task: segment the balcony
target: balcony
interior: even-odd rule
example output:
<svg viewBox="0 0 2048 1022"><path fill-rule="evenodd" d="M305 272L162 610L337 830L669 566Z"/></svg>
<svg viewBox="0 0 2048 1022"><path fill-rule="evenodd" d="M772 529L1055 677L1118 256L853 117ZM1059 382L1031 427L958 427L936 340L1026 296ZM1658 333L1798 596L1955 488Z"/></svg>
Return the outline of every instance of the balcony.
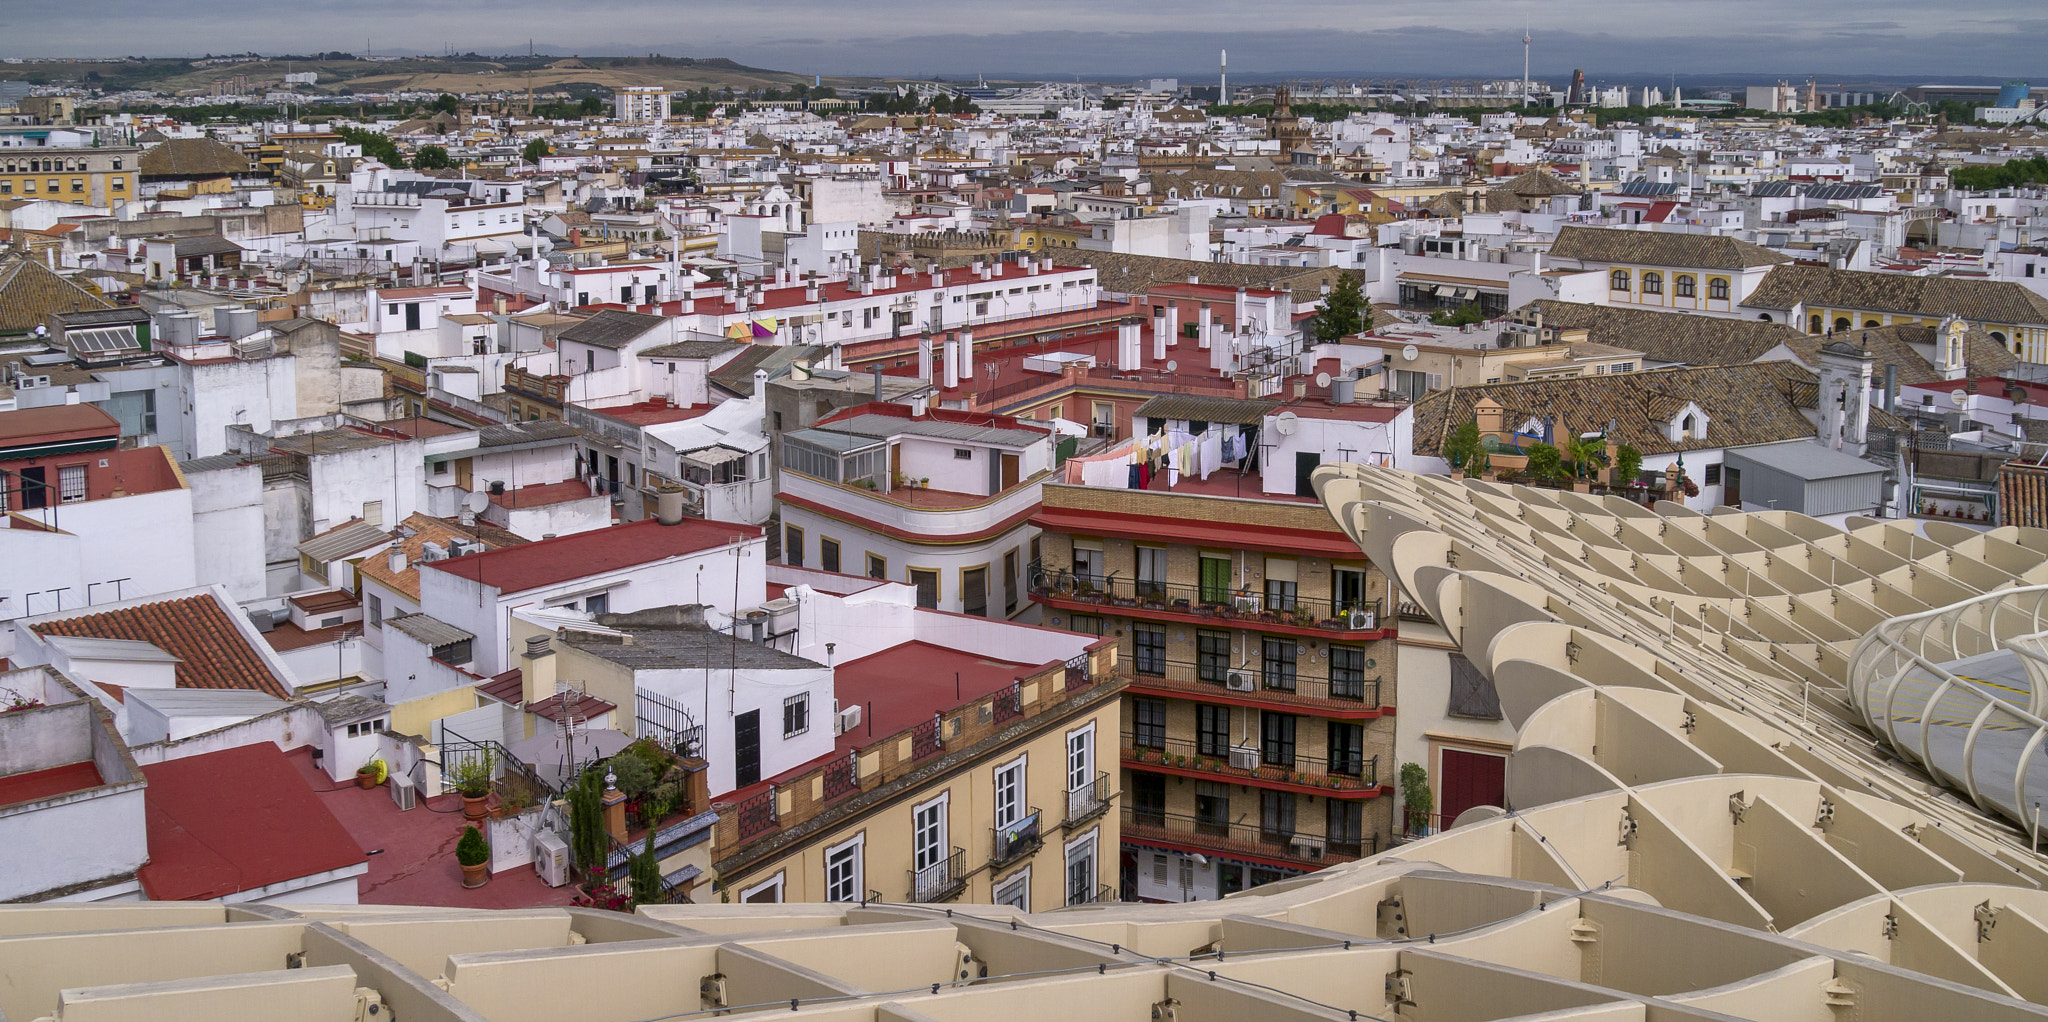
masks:
<svg viewBox="0 0 2048 1022"><path fill-rule="evenodd" d="M1084 613L1108 614L1210 627L1254 629L1267 632L1328 637L1341 634L1361 641L1391 637L1396 631L1383 615L1380 600L1333 600L1225 587L1121 578L1117 574L1095 575L1048 568L1034 561L1030 574L1030 595L1035 602Z"/></svg>
<svg viewBox="0 0 2048 1022"><path fill-rule="evenodd" d="M1084 885L1070 885L1067 892L1067 903L1068 907L1089 904L1104 904L1116 902L1116 895L1113 889L1107 884L1098 885L1091 889Z"/></svg>
<svg viewBox="0 0 2048 1022"><path fill-rule="evenodd" d="M827 481L783 465L778 497L797 506L843 519L852 518L877 531L915 541L929 541L999 534L1013 527L1038 506L1044 472L991 496L961 493L935 489L875 489Z"/></svg>
<svg viewBox="0 0 2048 1022"><path fill-rule="evenodd" d="M920 870L910 870L909 900L913 902L945 902L956 897L966 888L968 873L964 865L964 850L955 846L948 856Z"/></svg>
<svg viewBox="0 0 2048 1022"><path fill-rule="evenodd" d="M1126 807L1123 812L1120 833L1125 844L1157 845L1173 849L1251 858L1294 869L1315 870L1335 863L1352 861L1377 852L1378 834L1333 839L1327 836L1293 832L1270 831L1251 821L1206 818L1145 807Z"/></svg>
<svg viewBox="0 0 2048 1022"><path fill-rule="evenodd" d="M1392 714L1392 708L1379 705L1380 677L1333 680L1288 676L1281 670L1268 671L1261 665L1234 668L1220 663L1199 664L1135 656L1120 665L1129 678L1129 689L1135 694L1149 694L1226 704L1259 707L1283 707L1326 717L1350 720L1372 719Z"/></svg>
<svg viewBox="0 0 2048 1022"><path fill-rule="evenodd" d="M1071 831L1106 813L1115 795L1108 773L1099 771L1095 780L1069 792L1067 798L1067 816L1062 825L1063 831Z"/></svg>
<svg viewBox="0 0 2048 1022"><path fill-rule="evenodd" d="M1122 760L1126 766L1154 773L1255 784L1261 787L1336 798L1368 798L1388 793L1377 781L1377 756L1339 756L1333 760L1281 747L1264 747L1258 744L1212 747L1188 739L1148 736L1141 742L1131 730L1122 733Z"/></svg>
<svg viewBox="0 0 2048 1022"><path fill-rule="evenodd" d="M992 840L989 861L990 868L999 868L1028 857L1040 849L1043 843L1040 831L1042 816L1038 808L1032 807L1026 816L1006 826L991 829Z"/></svg>

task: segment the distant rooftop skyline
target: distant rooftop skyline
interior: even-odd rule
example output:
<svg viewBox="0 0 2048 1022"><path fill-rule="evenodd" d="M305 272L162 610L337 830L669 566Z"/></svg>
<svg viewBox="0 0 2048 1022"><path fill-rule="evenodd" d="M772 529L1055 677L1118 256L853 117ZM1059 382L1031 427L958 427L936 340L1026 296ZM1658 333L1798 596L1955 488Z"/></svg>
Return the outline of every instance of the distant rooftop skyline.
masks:
<svg viewBox="0 0 2048 1022"><path fill-rule="evenodd" d="M749 65L808 74L901 75L1008 73L1037 75L1154 74L1214 80L1217 51L1231 49L1233 74L1281 73L1312 68L1328 74L1409 73L1467 77L1520 77L1524 25L1533 37L1532 70L1540 75L1681 73L1774 74L1801 68L1824 74L2024 76L2041 65L2037 40L2048 36L2048 7L2037 0L1985 0L1963 7L1892 0L1719 0L1713 4L1660 0L1395 0L1364 6L1321 0L1262 0L1252 22L1242 2L1186 0L1175 5L1171 31L1158 31L1159 7L1134 0L1040 0L1027 23L1012 3L964 0L940 7L897 0L767 0L747 6L678 5L648 0L584 0L567 19L559 2L501 0L483 9L463 0L310 0L285 17L266 17L231 4L112 0L98 5L45 7L18 13L0 44L0 56L182 55L187 53L361 51L366 43L380 53L522 52L539 24L548 50L609 55L646 52L733 59ZM1015 32L1022 22L1047 28Z"/></svg>

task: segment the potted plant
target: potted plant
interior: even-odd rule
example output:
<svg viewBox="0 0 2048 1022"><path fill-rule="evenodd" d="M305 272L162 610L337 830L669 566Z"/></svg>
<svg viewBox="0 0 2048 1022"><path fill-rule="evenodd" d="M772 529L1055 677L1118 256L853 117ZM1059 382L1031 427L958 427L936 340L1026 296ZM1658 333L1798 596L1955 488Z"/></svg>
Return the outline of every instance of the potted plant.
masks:
<svg viewBox="0 0 2048 1022"><path fill-rule="evenodd" d="M456 764L452 772L453 784L462 798L464 817L473 822L484 818L487 812L486 805L493 779L495 763L493 754L487 748L482 755L465 758Z"/></svg>
<svg viewBox="0 0 2048 1022"><path fill-rule="evenodd" d="M490 850L488 843L475 825L466 825L456 847L456 858L462 870L464 888L477 888L485 885L489 880L488 865Z"/></svg>
<svg viewBox="0 0 2048 1022"><path fill-rule="evenodd" d="M367 789L379 786L387 779L388 773L386 765L380 758L370 760L356 772L356 779L360 788Z"/></svg>

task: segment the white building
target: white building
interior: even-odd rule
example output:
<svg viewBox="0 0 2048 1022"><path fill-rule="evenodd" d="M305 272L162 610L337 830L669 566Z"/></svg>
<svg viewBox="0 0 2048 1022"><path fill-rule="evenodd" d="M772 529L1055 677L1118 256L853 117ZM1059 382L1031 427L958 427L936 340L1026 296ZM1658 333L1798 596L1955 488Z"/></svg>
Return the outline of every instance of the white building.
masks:
<svg viewBox="0 0 2048 1022"><path fill-rule="evenodd" d="M671 112L671 97L667 89L659 86L626 86L615 90L613 101L614 116L618 121L630 124L653 124L668 120Z"/></svg>

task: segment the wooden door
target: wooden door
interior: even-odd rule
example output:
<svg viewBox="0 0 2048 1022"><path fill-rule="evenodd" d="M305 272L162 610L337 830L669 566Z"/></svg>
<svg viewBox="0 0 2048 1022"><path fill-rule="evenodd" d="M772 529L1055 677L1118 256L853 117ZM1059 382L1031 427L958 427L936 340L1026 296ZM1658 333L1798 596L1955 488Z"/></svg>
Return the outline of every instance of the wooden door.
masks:
<svg viewBox="0 0 2048 1022"><path fill-rule="evenodd" d="M1001 457L1001 480L1002 488L1006 490L1017 485L1019 481L1020 459L1018 454L1003 453Z"/></svg>
<svg viewBox="0 0 2048 1022"><path fill-rule="evenodd" d="M1504 756L1445 748L1441 754L1440 798L1438 808L1441 827L1448 827L1463 812L1477 806L1495 806L1504 808Z"/></svg>

